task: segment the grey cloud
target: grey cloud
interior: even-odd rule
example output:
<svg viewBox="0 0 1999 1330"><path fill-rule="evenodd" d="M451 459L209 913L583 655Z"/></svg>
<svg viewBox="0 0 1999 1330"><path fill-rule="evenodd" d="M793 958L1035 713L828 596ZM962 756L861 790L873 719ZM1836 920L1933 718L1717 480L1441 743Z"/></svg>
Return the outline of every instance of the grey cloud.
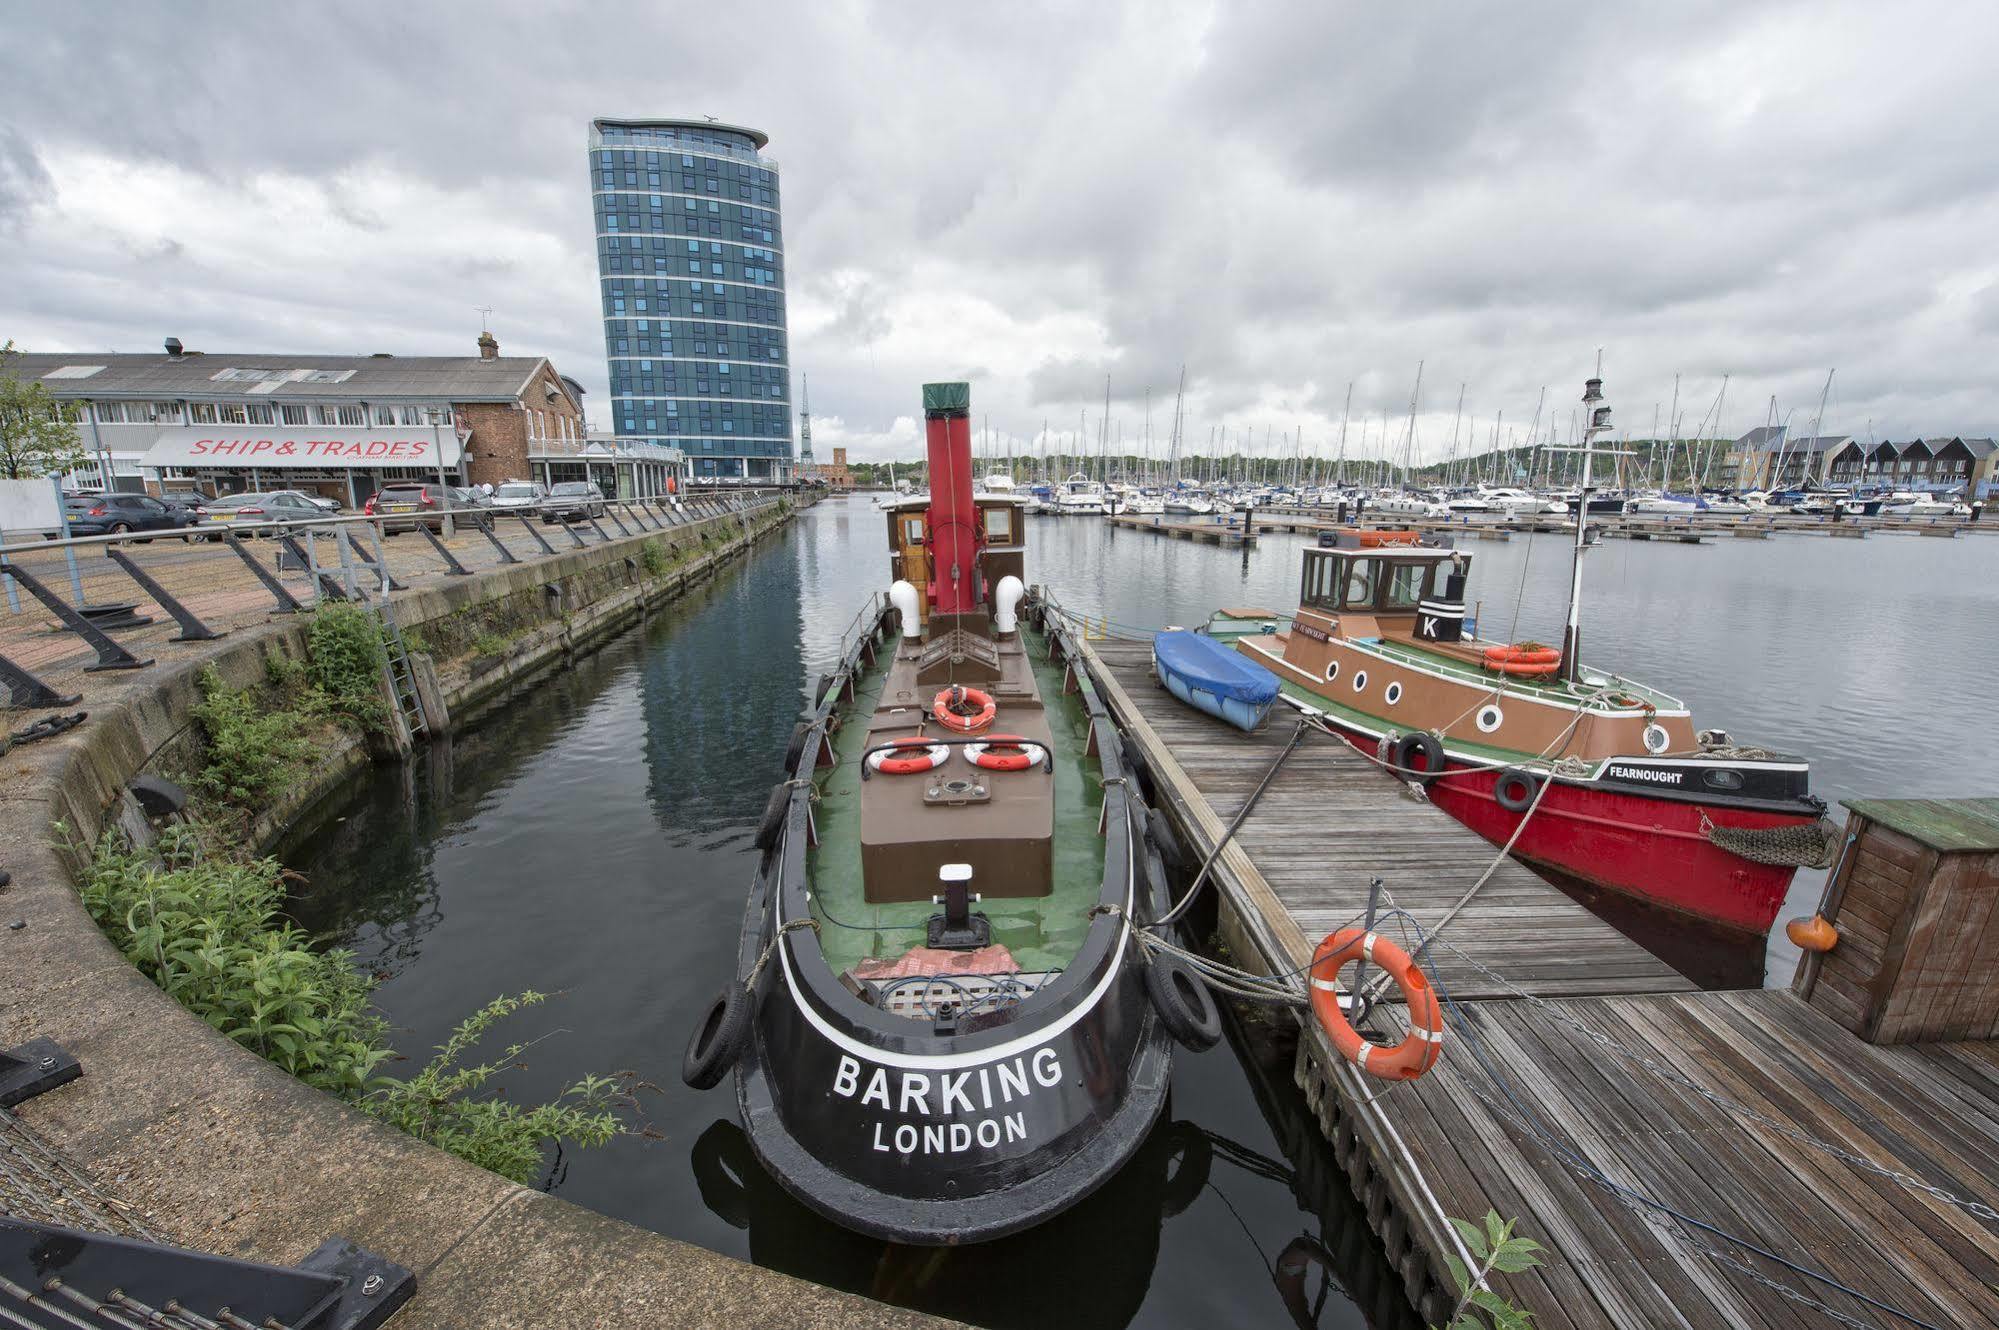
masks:
<svg viewBox="0 0 1999 1330"><path fill-rule="evenodd" d="M168 330L207 347L432 351L469 345L482 304L507 350L546 352L606 404L582 146L593 114L707 113L767 129L783 171L793 364L857 448L883 447L921 380L975 367L975 403L1011 438L1100 411L1105 373L1127 440L1141 432L1146 388L1163 438L1180 365L1188 366L1190 439L1294 429L1330 451L1351 382L1350 449L1399 437L1417 361L1426 362L1417 438L1425 449L1447 442L1460 381L1481 442L1496 411L1523 432L1545 383L1558 424L1600 345L1623 423L1640 428L1679 374L1703 405L1729 372L1728 427L1759 422L1770 398L1809 414L1828 366L1840 367L1827 429L1992 434L1999 403L1984 362L1999 319L1988 242L1999 223L1999 158L1984 142L1999 116L1999 84L1983 68L1999 18L1979 5L1760 2L1637 7L1561 2L1449 9L1261 3L952 6L746 4L716 25L687 3L617 13L495 0L479 10L339 4L255 9L189 0L170 8L115 2L16 15L0 73L0 222L12 236L9 334L44 344L150 347ZM82 224L51 164L85 160L195 172L220 200L273 173L318 185L349 242L324 254L308 234L266 234L234 253L193 225L107 237ZM454 232L422 245L363 180L414 180L454 206ZM937 334L936 309L988 312Z"/></svg>

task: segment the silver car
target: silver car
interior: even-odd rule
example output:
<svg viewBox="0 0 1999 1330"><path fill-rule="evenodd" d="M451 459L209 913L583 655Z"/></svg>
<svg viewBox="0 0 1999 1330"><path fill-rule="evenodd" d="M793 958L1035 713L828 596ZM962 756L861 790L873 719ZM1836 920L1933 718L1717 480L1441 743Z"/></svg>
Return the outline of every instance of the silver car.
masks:
<svg viewBox="0 0 1999 1330"><path fill-rule="evenodd" d="M508 481L496 487L491 497L490 507L497 510L531 510L541 505L548 497L548 490L539 483Z"/></svg>

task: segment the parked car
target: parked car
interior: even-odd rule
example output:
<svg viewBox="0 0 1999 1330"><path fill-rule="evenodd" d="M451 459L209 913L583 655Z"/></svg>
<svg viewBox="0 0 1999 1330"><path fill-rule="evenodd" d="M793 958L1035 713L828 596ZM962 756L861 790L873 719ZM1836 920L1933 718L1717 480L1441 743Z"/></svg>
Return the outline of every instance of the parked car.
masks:
<svg viewBox="0 0 1999 1330"><path fill-rule="evenodd" d="M504 510L532 509L543 503L548 495L547 488L538 483L509 481L498 486L491 497L490 506L495 509Z"/></svg>
<svg viewBox="0 0 1999 1330"><path fill-rule="evenodd" d="M175 504L170 504L148 495L119 493L107 494L66 496L64 506L70 533L77 536L113 534L120 535L135 532L170 532L187 536L187 529L198 524L200 518Z"/></svg>
<svg viewBox="0 0 1999 1330"><path fill-rule="evenodd" d="M225 496L206 506L206 525L211 531L219 527L237 527L254 528L272 523L310 521L326 517L325 510L295 496L295 492L254 492Z"/></svg>
<svg viewBox="0 0 1999 1330"><path fill-rule="evenodd" d="M476 487L452 487L451 491L463 506L483 509L491 506L491 496L483 490Z"/></svg>
<svg viewBox="0 0 1999 1330"><path fill-rule="evenodd" d="M607 507L602 490L594 484L586 482L560 482L551 487L543 506L543 519L544 523L569 522L605 516Z"/></svg>
<svg viewBox="0 0 1999 1330"><path fill-rule="evenodd" d="M293 489L270 492L271 497L285 497L297 500L327 513L338 513L344 508L340 502L317 493Z"/></svg>
<svg viewBox="0 0 1999 1330"><path fill-rule="evenodd" d="M370 497L363 509L367 515L383 517L382 530L385 536L416 528L420 523L434 529L442 528L447 515L466 522L483 522L488 520L478 506L461 497L461 491L452 487L420 482L397 482L385 486Z"/></svg>

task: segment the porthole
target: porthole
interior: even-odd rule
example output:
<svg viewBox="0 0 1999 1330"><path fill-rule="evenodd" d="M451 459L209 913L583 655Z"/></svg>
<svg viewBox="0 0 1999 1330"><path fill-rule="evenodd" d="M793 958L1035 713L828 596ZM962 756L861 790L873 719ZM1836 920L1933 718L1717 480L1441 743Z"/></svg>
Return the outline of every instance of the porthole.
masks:
<svg viewBox="0 0 1999 1330"><path fill-rule="evenodd" d="M1340 663L1336 660L1331 662L1326 666L1325 675L1325 679L1329 682L1336 680L1340 671Z"/></svg>
<svg viewBox="0 0 1999 1330"><path fill-rule="evenodd" d="M1650 753L1657 754L1665 752L1670 744L1670 738L1664 727L1652 722L1645 727L1642 738L1646 750Z"/></svg>
<svg viewBox="0 0 1999 1330"><path fill-rule="evenodd" d="M1367 682L1367 674L1364 669L1356 673L1352 681L1352 688L1357 694L1365 689Z"/></svg>
<svg viewBox="0 0 1999 1330"><path fill-rule="evenodd" d="M1492 733L1500 727L1504 719L1503 711L1497 705L1488 705L1481 708L1475 718L1476 727L1483 733Z"/></svg>
<svg viewBox="0 0 1999 1330"><path fill-rule="evenodd" d="M1398 704L1403 694L1403 685L1399 681L1389 683L1384 693L1384 700L1386 704L1392 706Z"/></svg>

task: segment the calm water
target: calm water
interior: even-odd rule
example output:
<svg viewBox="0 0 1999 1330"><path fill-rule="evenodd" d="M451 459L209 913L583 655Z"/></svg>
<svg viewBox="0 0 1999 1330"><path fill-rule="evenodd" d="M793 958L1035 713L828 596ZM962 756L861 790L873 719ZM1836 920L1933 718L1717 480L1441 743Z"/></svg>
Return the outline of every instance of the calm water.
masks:
<svg viewBox="0 0 1999 1330"><path fill-rule="evenodd" d="M1035 1232L982 1248L941 1253L887 1248L820 1222L763 1177L748 1154L726 1089L699 1095L680 1086L677 1067L689 1017L726 977L754 855L749 841L801 701L866 591L885 581L884 521L865 498L822 503L751 560L563 673L506 703L407 770L370 772L286 858L311 879L299 910L308 926L332 932L384 978L377 997L414 1055L441 1041L455 1021L501 991L532 987L561 995L520 1020L514 1039L548 1033L509 1081L518 1096L545 1096L585 1073L628 1069L659 1088L642 1099L659 1141L628 1140L556 1161L548 1185L567 1199L692 1242L841 1287L989 1325L1198 1326L1289 1323L1269 1266L1294 1239L1335 1241L1317 1200L1301 1204L1269 1118L1284 1116L1287 1067L1263 1075L1280 1086L1269 1115L1231 1045L1176 1060L1170 1118L1137 1163L1084 1206ZM1858 542L1795 538L1700 547L1611 542L1589 555L1588 658L1685 696L1701 725L1810 755L1822 795L1949 795L1999 790L1999 758L1958 738L1975 724L1999 631L1999 540L1874 537ZM1292 606L1302 537L1270 536L1254 552L1230 553L1078 519L1032 519L1030 572L1068 604L1139 628L1202 621L1214 605ZM1518 621L1517 637L1559 638L1568 557L1559 537L1468 545L1488 633ZM1365 1318L1335 1291L1319 1307L1318 1326L1365 1326ZM1808 910L1819 888L1802 878L1793 896Z"/></svg>

